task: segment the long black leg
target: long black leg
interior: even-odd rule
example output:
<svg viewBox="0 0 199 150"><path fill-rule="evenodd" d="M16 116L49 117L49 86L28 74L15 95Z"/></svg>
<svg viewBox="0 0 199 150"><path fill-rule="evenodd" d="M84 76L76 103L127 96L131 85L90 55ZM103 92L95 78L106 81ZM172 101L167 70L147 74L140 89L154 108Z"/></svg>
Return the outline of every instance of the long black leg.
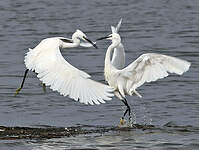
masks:
<svg viewBox="0 0 199 150"><path fill-rule="evenodd" d="M26 77L29 70L27 69L26 69L24 74L22 82L20 88L17 89L15 95L16 96L20 91L23 87L25 80Z"/></svg>
<svg viewBox="0 0 199 150"><path fill-rule="evenodd" d="M124 118L128 111L129 113L129 118L131 118L131 109L126 99L126 98L123 97L122 101L125 105L127 108L125 112L124 113L122 118L124 119Z"/></svg>

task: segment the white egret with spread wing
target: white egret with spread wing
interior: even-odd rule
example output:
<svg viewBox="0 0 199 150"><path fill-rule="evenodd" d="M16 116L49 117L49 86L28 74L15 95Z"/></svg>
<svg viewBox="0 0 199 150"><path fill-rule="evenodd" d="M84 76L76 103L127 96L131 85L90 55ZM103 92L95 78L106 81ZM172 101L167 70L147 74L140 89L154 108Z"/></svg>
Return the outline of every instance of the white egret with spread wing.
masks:
<svg viewBox="0 0 199 150"><path fill-rule="evenodd" d="M39 79L43 83L48 86L54 91L58 91L62 96L68 96L73 99L82 103L87 104L92 104L90 105L96 104L105 103L105 100L111 100L113 95L112 93L113 89L109 86L92 80L90 79L90 75L76 68L66 61L62 55L61 56L60 48L69 48L81 46L85 47L89 47L93 46L97 48L95 44L87 38L87 37L81 30L76 30L76 32L72 35L72 39L65 38L61 37L48 38L43 40L33 49L29 49L29 51L25 57L25 64L27 68L25 72L23 80L20 88L15 91L17 95L23 87L24 82L27 74L29 70L34 71ZM79 40L84 40L90 43L83 43Z"/></svg>
<svg viewBox="0 0 199 150"><path fill-rule="evenodd" d="M166 77L171 73L175 73L176 74L181 75L188 70L191 64L190 62L177 58L165 55L153 53L148 53L144 54L137 58L134 62L130 63L127 67L118 69L118 66L114 65L112 61L114 59L111 60L111 54L114 50L114 54L117 50L122 50L116 48L121 44L121 40L120 36L117 32L113 32L113 33L105 37L103 37L96 40L98 40L107 39L112 41L112 43L108 48L106 52L105 61L104 71L105 79L108 83L110 86L114 88L114 94L125 104L127 108L122 117L120 123L123 124L124 122L124 118L127 113L129 114L129 123L131 120L131 110L129 105L126 100L125 95L129 95L131 96L134 94L138 96L138 97L142 97L141 94L135 90L146 82L151 82ZM112 28L112 32L114 30L113 26ZM118 54L118 59L120 59L119 56ZM120 53L124 53L124 51Z"/></svg>

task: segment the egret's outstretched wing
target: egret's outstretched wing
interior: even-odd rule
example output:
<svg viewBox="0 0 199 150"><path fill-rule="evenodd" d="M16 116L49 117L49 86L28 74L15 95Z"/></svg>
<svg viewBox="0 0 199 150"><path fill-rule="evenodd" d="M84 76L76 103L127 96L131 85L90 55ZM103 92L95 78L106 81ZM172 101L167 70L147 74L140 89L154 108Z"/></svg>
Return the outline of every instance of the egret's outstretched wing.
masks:
<svg viewBox="0 0 199 150"><path fill-rule="evenodd" d="M61 41L57 38L50 38L42 41L38 46L33 49L30 49L25 58L25 65L29 70L33 70L38 73L37 77L54 91L58 91L61 95L68 96L73 99L77 101L78 99L81 103L90 104L96 104L105 103L105 100L111 100L112 94L113 89L110 87L101 83L89 79L90 75L76 68L67 62L63 57L60 52L59 46Z"/></svg>
<svg viewBox="0 0 199 150"><path fill-rule="evenodd" d="M151 82L168 76L168 73L175 73L179 75L181 75L188 70L191 64L191 63L184 60L179 59L174 57L158 54L152 53L146 53L148 54L144 54L139 57L132 63L122 70L121 71L122 75L123 75L128 78L127 85L127 89L129 89L131 91L135 90L136 88L140 86L146 82Z"/></svg>

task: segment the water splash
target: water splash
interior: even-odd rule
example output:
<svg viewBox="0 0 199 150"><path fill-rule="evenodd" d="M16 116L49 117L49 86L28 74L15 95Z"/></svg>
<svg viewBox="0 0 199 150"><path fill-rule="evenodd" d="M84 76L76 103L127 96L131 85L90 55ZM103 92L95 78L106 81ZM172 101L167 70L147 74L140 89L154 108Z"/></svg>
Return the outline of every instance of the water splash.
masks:
<svg viewBox="0 0 199 150"><path fill-rule="evenodd" d="M140 107L140 111L143 112L143 124L147 125L147 124L151 125L152 123L152 119L151 114L149 110L146 106L145 101L144 103L143 99L141 99L141 103L142 103Z"/></svg>
<svg viewBox="0 0 199 150"><path fill-rule="evenodd" d="M136 124L136 113L133 107L131 108L133 108L132 111L132 116L133 114L132 119L132 124Z"/></svg>

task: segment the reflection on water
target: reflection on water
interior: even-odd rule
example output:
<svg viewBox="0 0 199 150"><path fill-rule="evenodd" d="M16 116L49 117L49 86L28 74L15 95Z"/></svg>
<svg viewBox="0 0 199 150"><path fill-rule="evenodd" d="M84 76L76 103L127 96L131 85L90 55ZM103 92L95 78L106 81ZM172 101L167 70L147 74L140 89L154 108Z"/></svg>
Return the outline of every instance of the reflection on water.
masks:
<svg viewBox="0 0 199 150"><path fill-rule="evenodd" d="M44 140L18 141L2 141L0 145L2 149L9 147L8 149L23 150L27 149L36 150L52 150L79 149L91 150L102 149L123 149L121 150L130 149L141 149L145 150L164 149L197 149L199 145L199 138L198 134L182 132L178 133L176 131L170 132L171 130L166 131L163 132L159 130L150 131L144 130L135 130L131 131L112 132L101 134L94 134L75 136L63 138Z"/></svg>
<svg viewBox="0 0 199 150"><path fill-rule="evenodd" d="M91 39L95 39L104 35L110 34L110 25L116 24L122 16L123 20L120 32L125 49L128 64L144 53L153 52L175 56L190 61L192 65L189 71L182 76L178 76L174 75L162 80L142 86L139 91L143 96L142 101L137 97L126 97L132 107L136 117L136 123L143 124L151 124L161 126L168 122L174 122L178 125L185 125L199 126L198 115L199 110L198 99L198 94L199 88L198 84L199 46L199 16L199 1L195 0L183 0L179 1L165 0L144 0L108 1L104 0L98 1L70 1L60 0L55 2L42 0L28 1L23 0L11 1L0 1L0 10L1 14L0 25L0 43L1 47L0 54L0 125L11 126L40 126L38 125L62 126L66 127L78 124L107 125L117 125L124 109L121 102L115 98L111 101L105 104L97 106L91 106L83 105L48 89L46 94L43 93L41 85L34 73L29 73L23 91L16 97L13 96L16 88L20 85L25 67L23 63L24 56L28 49L36 46L42 38L60 36L69 37L76 29L80 29L86 32ZM96 134L66 138L40 141L0 141L0 148L6 150L15 149L71 149L79 148L108 149L185 149L197 149L198 145L198 133L188 134L156 133L149 133L137 130L129 132L113 132L100 135ZM103 72L105 51L110 43L101 41L98 45L99 49L74 49L63 51L63 54L70 63L92 75L93 79L100 81L104 81Z"/></svg>
<svg viewBox="0 0 199 150"><path fill-rule="evenodd" d="M144 130L140 129L115 131L115 132L110 131L109 133L97 134L93 134L77 136L64 138L36 141L31 141L27 142L27 146L31 146L35 150L51 150L56 149L60 150L69 149L117 149L142 149L146 150L151 149L149 150L158 149L173 149L180 148L180 149L184 147L185 149L189 147L195 148L198 144L199 140L198 129L194 129L194 127L176 127L173 123L173 127L169 128L155 128L151 130ZM168 123L167 126L172 126L172 123ZM188 139L190 138L194 139L190 142ZM193 131L198 134L193 134L192 131Z"/></svg>
<svg viewBox="0 0 199 150"><path fill-rule="evenodd" d="M131 144L132 146L132 142L136 140L129 138L129 133L127 131L126 135L128 135L127 137L124 137L115 133L111 133L111 135L105 134L107 135L90 134L92 135L86 136L82 136L66 138L56 139L44 141L42 141L39 145L37 141L36 144L30 142L29 144L32 145L34 150L41 150L39 149L46 150L50 150L56 148L60 150L72 148L70 149L80 149L78 148L85 149L114 149L112 148L116 149L121 146L125 148L128 148ZM122 143L122 145L118 144L121 143Z"/></svg>

